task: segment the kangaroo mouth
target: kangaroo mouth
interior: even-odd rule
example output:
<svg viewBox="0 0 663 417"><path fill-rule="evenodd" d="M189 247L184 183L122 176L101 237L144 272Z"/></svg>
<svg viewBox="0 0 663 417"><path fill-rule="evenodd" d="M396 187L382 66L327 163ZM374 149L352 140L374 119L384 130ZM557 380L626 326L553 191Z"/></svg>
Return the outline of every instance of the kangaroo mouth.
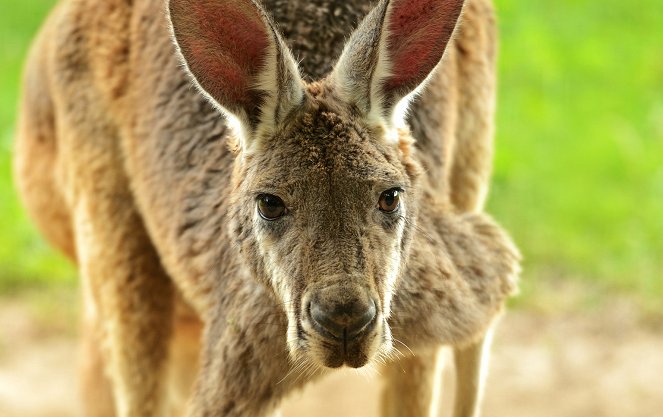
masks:
<svg viewBox="0 0 663 417"><path fill-rule="evenodd" d="M324 343L322 351L318 353L321 357L319 358L325 367L336 368L343 366L347 366L353 368L358 368L362 367L368 363L370 359L370 351L367 347L368 343L355 340L350 342L345 341L334 344Z"/></svg>

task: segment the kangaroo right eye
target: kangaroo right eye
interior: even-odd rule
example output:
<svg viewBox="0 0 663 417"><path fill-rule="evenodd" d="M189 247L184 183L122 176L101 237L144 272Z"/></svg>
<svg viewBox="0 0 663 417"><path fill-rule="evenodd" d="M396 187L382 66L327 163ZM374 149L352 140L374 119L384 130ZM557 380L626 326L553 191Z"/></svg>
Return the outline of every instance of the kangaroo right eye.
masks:
<svg viewBox="0 0 663 417"><path fill-rule="evenodd" d="M381 195L378 204L379 208L382 212L389 213L393 213L397 211L400 205L400 192L403 190L396 188L384 191Z"/></svg>
<svg viewBox="0 0 663 417"><path fill-rule="evenodd" d="M257 207L259 215L264 219L269 221L278 219L279 218L286 214L286 209L285 205L283 201L280 197L274 195L268 194L260 194L257 199Z"/></svg>

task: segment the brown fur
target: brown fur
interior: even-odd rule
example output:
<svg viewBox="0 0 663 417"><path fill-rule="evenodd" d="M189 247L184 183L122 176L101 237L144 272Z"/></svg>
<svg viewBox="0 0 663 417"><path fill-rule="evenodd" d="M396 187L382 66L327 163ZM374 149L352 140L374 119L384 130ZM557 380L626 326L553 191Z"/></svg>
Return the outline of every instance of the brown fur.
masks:
<svg viewBox="0 0 663 417"><path fill-rule="evenodd" d="M306 85L303 102L255 152L246 154L223 116L193 88L178 60L161 0L61 0L35 42L26 67L15 160L16 180L29 212L48 239L78 264L83 284L85 333L83 373L86 416L154 416L180 412L195 378L187 416L263 416L275 411L284 395L336 365L360 366L383 356L387 383L382 403L384 416L425 416L434 395L437 346L455 346L460 388L457 417L476 414L482 340L517 284L518 253L508 237L488 216L480 213L486 193L492 148L495 37L492 10L487 0L468 0L460 26L432 80L411 106L410 131L401 129L398 145L384 143L384 128L368 121L357 108L343 99L328 75L353 24L370 9L368 3L353 5L324 0L300 2L265 1L265 7L278 23L311 82ZM308 297L333 283L349 295L365 291L375 299L381 319L376 331L350 347L343 359L309 331L308 337L290 340L291 312L299 320ZM255 222L255 191L274 192L292 204L293 216L278 226ZM386 218L373 209L380 189L403 185L406 219ZM385 283L392 245L402 256L393 295ZM287 290L275 287L275 263L286 281ZM389 351L389 327L404 357ZM322 16L339 16L335 24L317 25ZM392 237L399 222L404 222L401 241Z"/></svg>

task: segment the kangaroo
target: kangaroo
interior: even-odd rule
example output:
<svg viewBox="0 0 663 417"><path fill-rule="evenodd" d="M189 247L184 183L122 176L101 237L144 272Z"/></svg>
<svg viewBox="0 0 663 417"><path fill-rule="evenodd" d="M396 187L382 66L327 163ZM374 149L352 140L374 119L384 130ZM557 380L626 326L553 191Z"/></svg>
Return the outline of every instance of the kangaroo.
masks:
<svg viewBox="0 0 663 417"><path fill-rule="evenodd" d="M430 416L437 410L439 348L452 346L457 377L455 417L478 416L489 335L517 281L520 256L507 234L482 211L490 169L494 100L495 30L491 3L482 0L393 0L341 2L333 0L168 0L60 0L35 41L25 71L14 164L16 182L29 213L48 240L78 264L82 283L83 307L82 384L85 416L267 416L278 412L280 401L295 389L338 367L379 366L385 383L380 408L383 416Z"/></svg>

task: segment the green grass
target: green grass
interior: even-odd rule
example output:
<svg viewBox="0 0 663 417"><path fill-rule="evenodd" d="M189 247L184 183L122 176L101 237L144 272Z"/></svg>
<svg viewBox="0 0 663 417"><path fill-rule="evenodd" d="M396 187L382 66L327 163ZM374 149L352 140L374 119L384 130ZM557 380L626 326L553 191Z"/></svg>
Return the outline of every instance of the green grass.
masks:
<svg viewBox="0 0 663 417"><path fill-rule="evenodd" d="M45 284L70 283L74 281L75 271L69 263L51 249L39 236L27 218L19 202L13 187L11 175L11 158L13 135L21 69L31 40L54 1L50 0L33 0L22 2L11 0L0 0L0 79L0 291L7 291L13 288Z"/></svg>
<svg viewBox="0 0 663 417"><path fill-rule="evenodd" d="M572 0L552 1L497 0L501 32L497 148L494 179L488 210L510 230L525 255L522 304L529 305L540 303L556 291L555 297L564 298L568 288L580 288L583 295L577 303L603 302L618 293L655 306L663 296L663 54L660 47L663 36L663 11L659 0L642 0L636 3L616 0ZM20 208L11 184L9 160L20 70L27 46L52 0L0 0L0 219L0 289L51 282L72 282L76 272L40 239Z"/></svg>
<svg viewBox="0 0 663 417"><path fill-rule="evenodd" d="M498 0L501 27L500 96L498 111L497 157L489 209L513 234L525 254L524 295L535 292L543 280L579 280L608 289L635 295L644 302L659 302L663 295L663 97L663 58L660 41L663 37L663 11L658 0L643 0L636 4L619 1L580 0L525 2L519 0Z"/></svg>

